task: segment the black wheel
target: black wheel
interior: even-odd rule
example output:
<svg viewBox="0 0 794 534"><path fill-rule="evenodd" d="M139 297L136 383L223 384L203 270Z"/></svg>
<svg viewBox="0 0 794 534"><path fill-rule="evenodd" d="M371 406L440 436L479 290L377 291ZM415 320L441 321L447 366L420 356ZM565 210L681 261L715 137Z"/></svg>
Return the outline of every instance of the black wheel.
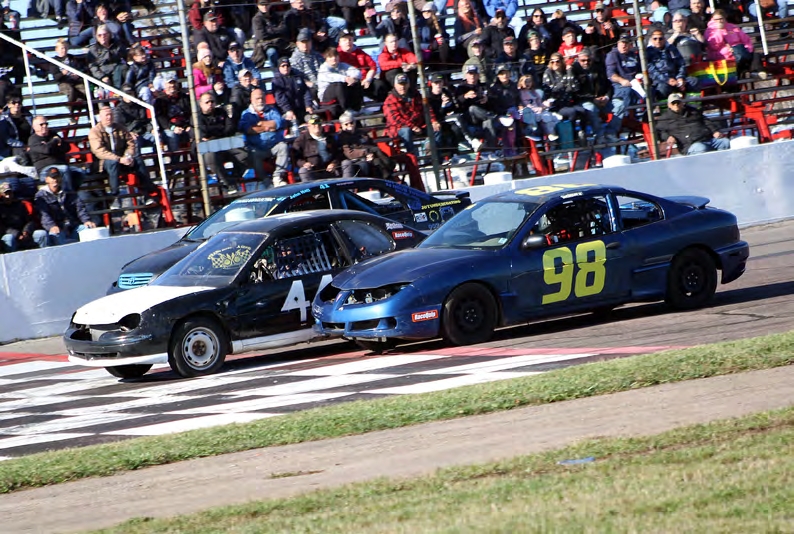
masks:
<svg viewBox="0 0 794 534"><path fill-rule="evenodd" d="M442 337L449 343L456 345L467 345L485 342L490 339L497 324L497 304L492 294L484 286L474 283L467 283L456 288L448 297L443 307L442 324Z"/></svg>
<svg viewBox="0 0 794 534"><path fill-rule="evenodd" d="M389 339L385 341L355 340L356 345L363 349L371 351L377 354L380 354L397 346L397 342L395 340Z"/></svg>
<svg viewBox="0 0 794 534"><path fill-rule="evenodd" d="M665 302L673 308L683 310L699 308L705 305L715 294L718 280L715 262L708 253L700 249L688 249L681 252L674 258L668 275L667 290Z"/></svg>
<svg viewBox="0 0 794 534"><path fill-rule="evenodd" d="M113 366L105 368L112 376L123 379L133 379L142 377L147 372L151 369L152 365L150 364L131 364L129 365Z"/></svg>
<svg viewBox="0 0 794 534"><path fill-rule="evenodd" d="M227 353L228 341L226 333L216 321L208 318L192 318L184 321L178 325L173 334L169 354L169 364L174 371L184 377L196 377L215 373L223 364Z"/></svg>

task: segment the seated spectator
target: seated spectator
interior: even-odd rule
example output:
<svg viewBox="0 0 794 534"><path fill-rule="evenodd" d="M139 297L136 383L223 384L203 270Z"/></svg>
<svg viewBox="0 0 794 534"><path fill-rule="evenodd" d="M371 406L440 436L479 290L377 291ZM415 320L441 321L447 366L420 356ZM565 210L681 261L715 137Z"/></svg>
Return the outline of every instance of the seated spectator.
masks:
<svg viewBox="0 0 794 534"><path fill-rule="evenodd" d="M578 82L578 89L574 94L576 104L584 108L587 113L587 121L596 137L596 142L600 143L604 142L604 136L608 136L611 141L615 141L620 128L620 121L616 119L615 125L611 124L605 128L601 119L602 112L609 112L612 108L610 100L611 84L607 79L602 63L595 61L590 50L586 48L580 52L574 65L572 71Z"/></svg>
<svg viewBox="0 0 794 534"><path fill-rule="evenodd" d="M62 179L62 185L65 191L77 191L82 183L84 178L82 170L77 167L70 166L68 162L69 144L56 133L50 131L47 118L38 114L32 121L34 133L28 141L30 158L39 175L40 181L44 182L51 168L57 168Z"/></svg>
<svg viewBox="0 0 794 534"><path fill-rule="evenodd" d="M153 128L150 117L148 117L146 108L134 103L127 97L122 97L121 102L117 103L113 110L113 122L125 125L132 136L136 146L135 151L135 156L140 155L141 148L145 146L151 147L155 147L155 139L152 133ZM128 94L134 94L134 88L128 84L122 85L122 91Z"/></svg>
<svg viewBox="0 0 794 534"><path fill-rule="evenodd" d="M459 118L458 109L454 95L451 90L447 87L444 75L440 73L435 73L430 76L430 90L428 94L428 103L441 127L439 134L440 139L438 148L442 157L451 155L457 152L472 152L471 142L477 142L465 133L465 128Z"/></svg>
<svg viewBox="0 0 794 534"><path fill-rule="evenodd" d="M238 75L241 70L246 69L252 73L252 83L257 86L261 78L261 74L252 60L244 56L242 47L235 41L229 45L229 54L223 66L223 78L227 87L232 88L238 84Z"/></svg>
<svg viewBox="0 0 794 534"><path fill-rule="evenodd" d="M376 26L374 14L368 18L367 23L370 34L379 38L383 45L389 36L395 36L396 47L412 50L413 40L410 25L407 18L407 8L405 2L400 1L391 2L387 7L390 15L382 18L380 23Z"/></svg>
<svg viewBox="0 0 794 534"><path fill-rule="evenodd" d="M516 39L508 35L503 42L503 50L496 58L495 63L500 66L507 66L510 70L511 77L517 81L521 76L529 74L534 76L534 67L531 59L519 55Z"/></svg>
<svg viewBox="0 0 794 534"><path fill-rule="evenodd" d="M672 16L669 9L667 0L653 0L650 5L651 15L648 20L653 24L663 28L666 30L671 27Z"/></svg>
<svg viewBox="0 0 794 534"><path fill-rule="evenodd" d="M632 83L641 72L640 60L637 51L633 49L633 39L627 34L622 34L615 48L608 53L605 61L607 78L612 82L613 90L612 99L613 115L621 121L627 114L626 108L637 104L641 97L632 87Z"/></svg>
<svg viewBox="0 0 794 534"><path fill-rule="evenodd" d="M488 57L494 59L503 51L503 41L507 36L515 38L515 31L508 25L509 19L506 17L504 9L497 9L489 25L486 26L480 38L484 54Z"/></svg>
<svg viewBox="0 0 794 534"><path fill-rule="evenodd" d="M672 28L667 31L666 34L668 44L676 47L683 58L686 66L688 66L693 62L701 61L703 54L705 43L705 39L703 33L697 28L688 28L688 18L681 11L677 11L672 18Z"/></svg>
<svg viewBox="0 0 794 534"><path fill-rule="evenodd" d="M586 26L583 33L581 43L585 47L594 47L596 52L600 55L602 50L607 51L611 49L617 42L622 32L619 22L611 17L611 10L600 1L595 3L593 18Z"/></svg>
<svg viewBox="0 0 794 534"><path fill-rule="evenodd" d="M706 10L706 4L704 0L690 0L689 7L690 5L690 13L688 16L688 26L691 28L695 28L699 29L701 33L705 33L709 21L712 16Z"/></svg>
<svg viewBox="0 0 794 534"><path fill-rule="evenodd" d="M543 88L547 98L553 98L552 110L560 114L564 119L574 123L578 119L586 123L588 114L584 107L576 103L575 95L579 89L579 83L573 71L573 64L566 67L561 54L555 53L551 55L548 67L544 73Z"/></svg>
<svg viewBox="0 0 794 534"><path fill-rule="evenodd" d="M248 168L247 164L248 154L244 149L235 149L206 152L201 155L209 172L217 177L229 196L237 193L236 176L242 176ZM216 107L213 93L203 93L199 99L200 111L198 116L199 128L202 136L201 141L206 141L223 138L235 135L237 129L230 115L224 110ZM224 166L228 161L234 166L230 177Z"/></svg>
<svg viewBox="0 0 794 534"><path fill-rule="evenodd" d="M225 27L227 23L223 9L217 9L217 3L213 0L194 0L189 10L188 15L189 21L191 26L194 31L198 31L204 29L204 17L209 12L213 12L217 20L219 26Z"/></svg>
<svg viewBox="0 0 794 534"><path fill-rule="evenodd" d="M166 81L164 91L155 98L155 116L161 132L165 137L165 141L170 152L178 152L181 145L191 143L192 131L190 117L191 112L190 101L190 96L182 89L178 80L172 77Z"/></svg>
<svg viewBox="0 0 794 534"><path fill-rule="evenodd" d="M194 45L198 51L200 43L207 43L212 54L212 64L222 68L228 55L228 47L236 38L235 33L219 23L217 12L214 9L206 12L203 18L204 26L202 29L193 31L193 37Z"/></svg>
<svg viewBox="0 0 794 534"><path fill-rule="evenodd" d="M336 5L339 7L342 17L345 21L347 31L351 31L355 28L359 27L366 26L365 11L366 1L362 2L359 0L335 0Z"/></svg>
<svg viewBox="0 0 794 534"><path fill-rule="evenodd" d="M251 94L253 90L257 88L253 83L253 74L246 69L242 69L238 75L238 84L231 90L231 104L234 110L234 116L239 118L244 110L251 104Z"/></svg>
<svg viewBox="0 0 794 534"><path fill-rule="evenodd" d="M432 2L426 2L421 10L422 18L418 20L417 29L426 64L437 66L437 68L446 69L450 67L450 56L449 37L446 31L445 26L438 18L436 14L436 9Z"/></svg>
<svg viewBox="0 0 794 534"><path fill-rule="evenodd" d="M78 47L82 47L89 43L94 37L94 27L92 23L95 16L95 8L93 2L85 0L69 0L66 6L66 10L68 21L68 41L71 46Z"/></svg>
<svg viewBox="0 0 794 534"><path fill-rule="evenodd" d="M82 201L74 191L64 191L61 186L61 175L57 168L53 168L48 173L46 180L46 186L37 192L34 201L35 210L39 213L42 228L48 235L48 246L56 246L79 241L79 232L87 228L92 228L96 226L91 220Z"/></svg>
<svg viewBox="0 0 794 534"><path fill-rule="evenodd" d="M379 78L375 78L378 71L378 66L371 56L355 45L355 35L350 32L344 32L340 35L338 48L340 61L359 69L362 89L364 94L376 100L381 101L384 99L388 89L384 82Z"/></svg>
<svg viewBox="0 0 794 534"><path fill-rule="evenodd" d="M494 122L495 116L489 109L488 104L487 85L480 81L480 75L476 66L470 64L466 69L464 80L455 88L455 95L457 106L461 113L464 124L467 128L472 128L484 131L486 150L495 151L497 147L497 134Z"/></svg>
<svg viewBox="0 0 794 534"><path fill-rule="evenodd" d="M331 112L334 118L338 117L344 109L350 109L360 111L363 100L363 94L360 79L360 72L357 68L339 62L339 52L334 48L330 48L324 52L325 61L318 71L318 94L320 102L326 103L335 102L332 107Z"/></svg>
<svg viewBox="0 0 794 534"><path fill-rule="evenodd" d="M661 139L666 139L668 146L677 145L680 152L687 155L698 154L718 150L725 150L730 148L730 141L722 136L717 126L711 121L705 118L699 109L685 104L683 95L679 93L673 93L667 99L668 109L659 117L657 126Z"/></svg>
<svg viewBox="0 0 794 534"><path fill-rule="evenodd" d="M479 39L476 39L471 43L469 52L470 56L464 63L461 69L461 73L464 79L467 71L470 66L474 66L478 68L480 82L486 84L492 81L493 78L491 64L492 66L493 61L485 56Z"/></svg>
<svg viewBox="0 0 794 534"><path fill-rule="evenodd" d="M651 31L650 44L647 49L647 64L648 74L658 99L664 99L674 92L687 92L694 91L698 86L697 78L687 76L685 63L683 58L676 47L667 43L664 34L664 30L658 28Z"/></svg>
<svg viewBox="0 0 794 534"><path fill-rule="evenodd" d="M13 189L9 183L3 181L0 185L0 240L5 246L6 252L12 252L45 247L47 243L47 232L41 229L35 217L28 210L21 200L17 199Z"/></svg>
<svg viewBox="0 0 794 534"><path fill-rule="evenodd" d="M99 2L95 9L95 16L92 24L96 29L103 25L110 32L112 39L120 44L123 49L138 41L134 35L134 27L132 23L132 15L129 10L122 10L115 14L111 13L107 5Z"/></svg>
<svg viewBox="0 0 794 534"><path fill-rule="evenodd" d="M62 69L52 63L47 63L47 72L53 76L53 80L57 83L58 87L60 93L66 96L71 113L76 116L77 112L85 108L86 95L85 94L85 85L83 79L79 76L65 69ZM78 71L83 72L87 72L87 67L83 59L69 54L69 41L64 38L56 40L54 58L68 66L73 68ZM73 118L69 121L73 124L77 122L77 118Z"/></svg>
<svg viewBox="0 0 794 534"><path fill-rule="evenodd" d="M551 141L556 141L558 137L556 133L556 126L560 119L551 111L549 103L545 100L543 90L536 87L534 76L522 76L517 85L520 93L521 104L519 108L525 128L525 134L538 141L544 135Z"/></svg>
<svg viewBox="0 0 794 534"><path fill-rule="evenodd" d="M304 123L305 115L313 113L313 105L311 93L301 72L292 68L288 58L284 57L278 61L278 69L272 81L272 88L278 110L286 121L290 121L290 126L294 127Z"/></svg>
<svg viewBox="0 0 794 534"><path fill-rule="evenodd" d="M787 0L775 0L774 10L774 18L783 19L788 18L788 4ZM758 20L763 18L763 13L768 13L768 9L761 5L762 12L762 16L759 16L756 3L752 1L747 3L747 11L752 19Z"/></svg>
<svg viewBox="0 0 794 534"><path fill-rule="evenodd" d="M23 164L27 159L27 149L26 144L30 134L23 140L24 136L13 116L15 113L19 113L22 108L22 96L12 95L7 96L7 103L6 107L0 114L0 157L4 158L15 156L21 156ZM30 124L26 121L23 122L30 128Z"/></svg>
<svg viewBox="0 0 794 534"><path fill-rule="evenodd" d="M473 41L481 39L484 25L479 16L473 7L471 0L459 0L457 4L456 17L454 28L454 37L459 61L463 61L471 56L469 48Z"/></svg>
<svg viewBox="0 0 794 534"><path fill-rule="evenodd" d="M275 67L278 58L286 54L291 44L289 40L286 25L282 23L282 16L275 7L276 3L270 0L257 0L257 7L258 11L252 20L252 24L254 43L254 50L251 59L257 67L263 67L267 59L271 68Z"/></svg>
<svg viewBox="0 0 794 534"><path fill-rule="evenodd" d="M402 74L408 74L409 78L414 84L417 76L417 59L415 55L407 49L398 46L398 40L397 36L390 34L385 37L383 50L378 57L378 63L381 69L381 79L385 81L389 87L394 87L394 80L397 75Z"/></svg>
<svg viewBox="0 0 794 534"><path fill-rule="evenodd" d="M300 71L304 76L307 85L311 90L314 98L317 98L317 77L320 66L325 62L323 56L312 50L312 35L309 30L305 29L299 33L295 50L290 58L290 63L293 69Z"/></svg>
<svg viewBox="0 0 794 534"><path fill-rule="evenodd" d="M713 14L704 35L706 42L706 50L709 60L735 60L737 71L741 74L749 72L761 73L761 56L754 52L752 40L741 28L733 24L728 23L725 11L718 9ZM766 79L766 72L761 77Z"/></svg>
<svg viewBox="0 0 794 534"><path fill-rule="evenodd" d="M572 66L578 55L585 46L577 41L577 35L575 30L567 26L562 33L562 43L559 48L558 52L562 55L566 66Z"/></svg>
<svg viewBox="0 0 794 534"><path fill-rule="evenodd" d="M333 135L327 135L323 130L323 119L315 114L307 116L307 126L293 142L293 150L299 171L300 181L305 182L338 177L341 171L340 165L342 157L341 149L337 145Z"/></svg>
<svg viewBox="0 0 794 534"><path fill-rule="evenodd" d="M341 130L338 139L338 145L341 149L344 156L341 165L343 178L350 178L358 176L370 177L379 177L385 180L393 180L393 174L396 163L380 150L369 136L357 130L355 114L346 110L339 118Z"/></svg>
<svg viewBox="0 0 794 534"><path fill-rule="evenodd" d="M533 70L533 76L535 80L535 85L539 86L542 80L548 61L549 53L545 45L541 40L540 35L534 31L529 31L527 36L528 46L522 56L525 61L531 63Z"/></svg>
<svg viewBox="0 0 794 534"><path fill-rule="evenodd" d="M198 61L193 64L194 89L196 98L209 91L211 91L216 80L223 79L223 71L213 63L212 52L206 47L201 47L198 51Z"/></svg>
<svg viewBox="0 0 794 534"><path fill-rule="evenodd" d="M128 52L128 61L129 67L125 79L125 83L131 85L134 89L135 93L140 100L152 104L154 100L153 91L156 66L147 53L139 44L130 48Z"/></svg>
<svg viewBox="0 0 794 534"><path fill-rule="evenodd" d="M283 22L286 29L286 37L289 42L296 42L299 38L300 33L306 30L309 32L310 39L321 49L327 48L325 41L328 36L329 28L322 14L317 10L310 7L302 0L291 0L290 3L291 8L284 14Z"/></svg>
<svg viewBox="0 0 794 534"><path fill-rule="evenodd" d="M511 78L511 71L509 65L501 65L495 69L497 74L497 79L490 87L488 93L488 109L499 117L498 123L499 127L498 137L502 140L501 144L504 157L516 156L517 137L517 129L514 121L519 118L518 109L521 104L520 93L516 83Z"/></svg>
<svg viewBox="0 0 794 534"><path fill-rule="evenodd" d="M251 104L242 114L238 129L245 137L245 143L249 153L249 160L258 177L267 187L271 186L276 187L288 184L286 175L289 158L289 148L284 141L283 120L277 109L266 105L264 92L260 89L255 89L251 94ZM270 180L265 179L264 159L275 158L275 169Z"/></svg>
<svg viewBox="0 0 794 534"><path fill-rule="evenodd" d="M120 87L123 83L126 66L124 47L117 41L113 40L110 32L105 24L97 27L95 32L96 42L90 46L87 58L91 75L104 82L115 87Z"/></svg>
<svg viewBox="0 0 794 534"><path fill-rule="evenodd" d="M383 107L386 125L386 133L394 139L398 138L402 141L405 151L418 157L418 150L414 143L415 136L425 134L426 125L421 98L411 90L409 77L403 72L394 76L394 89L388 94ZM441 126L436 120L431 110L431 124L436 136L438 142Z"/></svg>
<svg viewBox="0 0 794 534"><path fill-rule="evenodd" d="M521 29L517 40L519 49L519 53L523 54L528 48L530 33L534 32L536 33L540 44L545 46L552 38L552 34L548 27L548 22L545 14L541 8L536 7L532 12L526 23Z"/></svg>
<svg viewBox="0 0 794 534"><path fill-rule="evenodd" d="M138 180L138 189L147 196L145 202L148 206L157 202L153 197L157 193L157 189L151 181L144 162L140 156L136 154L136 145L131 134L124 125L114 122L112 109L107 106L100 108L98 123L90 131L88 136L91 152L100 161L101 169L107 173L110 190L110 196L114 197L109 209L121 209L121 201L119 197L120 178L122 174L135 173Z"/></svg>

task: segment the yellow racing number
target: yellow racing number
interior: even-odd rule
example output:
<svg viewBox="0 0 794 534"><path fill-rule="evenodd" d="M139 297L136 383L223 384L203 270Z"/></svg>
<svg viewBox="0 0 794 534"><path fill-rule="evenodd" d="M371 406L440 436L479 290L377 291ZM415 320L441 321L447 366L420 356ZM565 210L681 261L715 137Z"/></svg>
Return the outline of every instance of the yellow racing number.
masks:
<svg viewBox="0 0 794 534"><path fill-rule="evenodd" d="M559 192L569 189L573 189L590 186L595 184L556 184L554 185L547 185L539 186L517 190L514 193L531 196L542 196Z"/></svg>
<svg viewBox="0 0 794 534"><path fill-rule="evenodd" d="M578 298L595 295L603 291L606 274L606 248L603 241L599 240L578 244L575 253L577 269L575 279L574 274L573 253L569 247L561 247L548 250L544 253L542 260L544 273L544 282L548 285L559 285L559 291L542 296L542 305L568 300L573 285L574 295ZM556 263L559 258L562 264L559 268Z"/></svg>

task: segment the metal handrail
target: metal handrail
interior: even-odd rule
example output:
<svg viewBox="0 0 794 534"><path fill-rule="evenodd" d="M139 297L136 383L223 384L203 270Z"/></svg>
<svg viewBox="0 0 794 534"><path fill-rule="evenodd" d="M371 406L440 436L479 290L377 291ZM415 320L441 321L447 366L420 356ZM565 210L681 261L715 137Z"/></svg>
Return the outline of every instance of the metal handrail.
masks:
<svg viewBox="0 0 794 534"><path fill-rule="evenodd" d="M137 98L100 80L71 67L27 45L0 32L0 38L39 58L44 60L83 79L86 86L86 95L91 125L95 125L95 118L93 113L92 96L87 84L90 82L109 91L126 98L150 111L151 115L152 131L155 141L155 145L162 186L170 197L164 164L162 148L159 128L155 117L154 106ZM27 55L23 54L25 65L27 71L28 85L35 113L35 98L32 85L30 67Z"/></svg>

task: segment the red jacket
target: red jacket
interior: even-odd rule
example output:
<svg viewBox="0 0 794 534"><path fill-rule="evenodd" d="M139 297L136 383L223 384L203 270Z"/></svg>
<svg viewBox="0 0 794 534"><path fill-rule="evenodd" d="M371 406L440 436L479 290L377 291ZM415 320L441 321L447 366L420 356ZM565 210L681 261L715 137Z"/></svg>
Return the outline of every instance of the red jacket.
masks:
<svg viewBox="0 0 794 534"><path fill-rule="evenodd" d="M416 64L417 60L415 54L406 49L398 47L394 54L389 53L385 47L378 57L378 63L382 71L388 71L401 67L403 63Z"/></svg>
<svg viewBox="0 0 794 534"><path fill-rule="evenodd" d="M389 94L385 100L383 110L386 123L386 134L394 138L397 137L398 130L404 127L412 128L415 127L425 128L425 122L422 104L420 96L416 94L408 98L401 97L393 90ZM432 107L430 110L431 122L436 122Z"/></svg>
<svg viewBox="0 0 794 534"><path fill-rule="evenodd" d="M366 78L368 71L377 71L377 66L374 60L366 52L359 48L355 48L352 52L348 52L342 51L341 47L338 47L339 57L339 61L360 69L361 73L362 79Z"/></svg>
<svg viewBox="0 0 794 534"><path fill-rule="evenodd" d="M578 55L585 47L580 43L576 42L570 47L565 43L563 42L560 47L558 51L563 57L565 62L567 66L573 65Z"/></svg>

